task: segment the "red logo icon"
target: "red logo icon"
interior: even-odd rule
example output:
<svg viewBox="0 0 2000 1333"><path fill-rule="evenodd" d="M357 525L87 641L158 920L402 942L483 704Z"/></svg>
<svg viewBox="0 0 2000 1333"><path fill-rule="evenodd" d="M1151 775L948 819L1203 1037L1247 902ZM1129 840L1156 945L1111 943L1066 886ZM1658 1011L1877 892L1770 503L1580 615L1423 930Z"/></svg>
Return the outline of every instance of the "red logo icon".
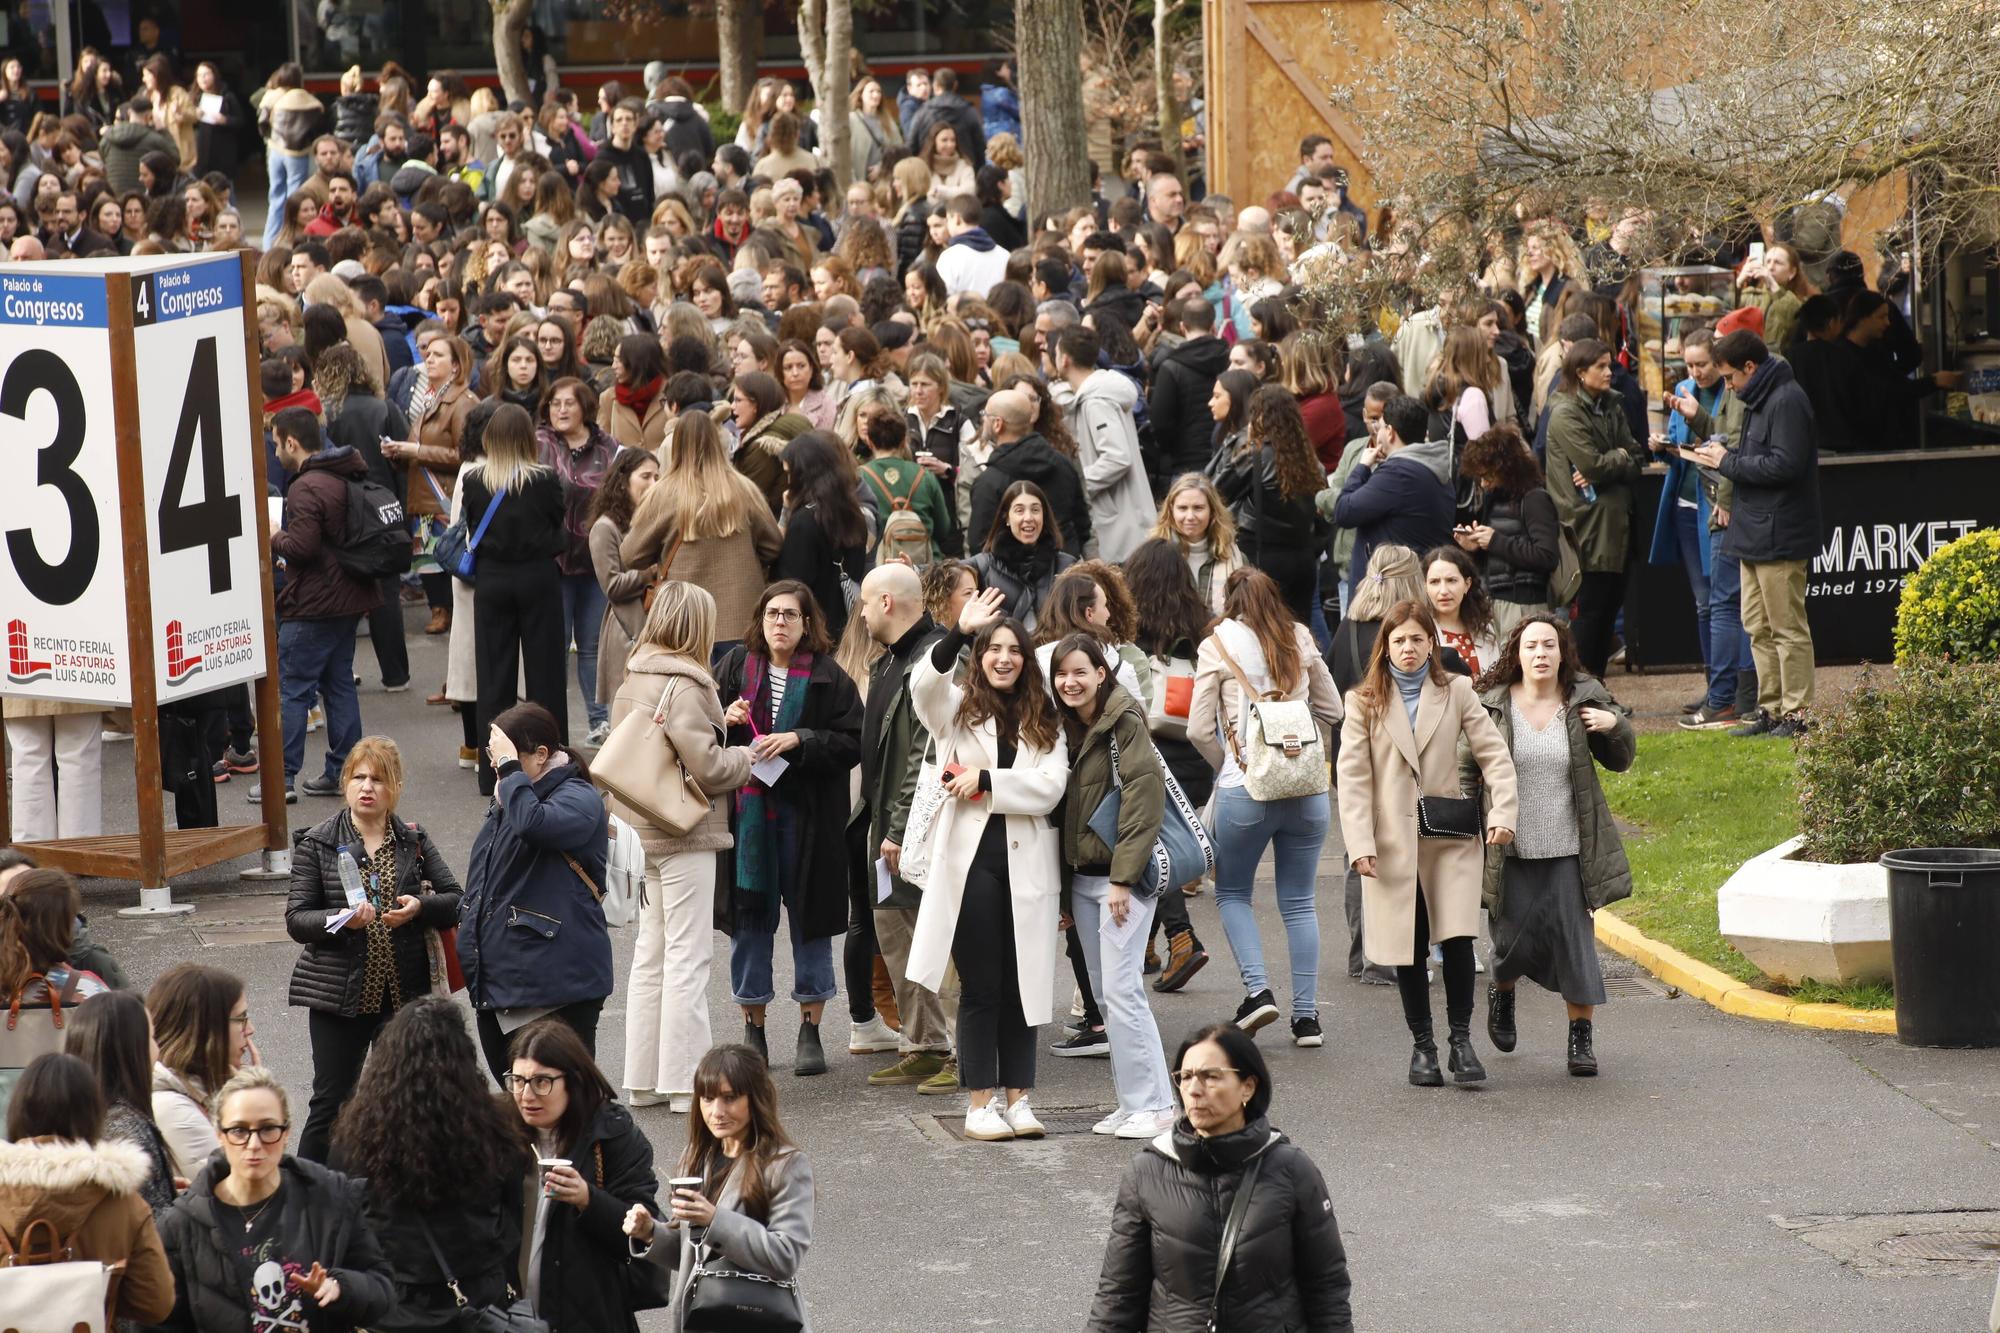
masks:
<svg viewBox="0 0 2000 1333"><path fill-rule="evenodd" d="M45 660L35 660L30 656L28 629L23 619L12 619L7 624L8 679L15 684L24 684L47 678L52 674L52 663Z"/></svg>
<svg viewBox="0 0 2000 1333"><path fill-rule="evenodd" d="M199 654L189 657L186 652L182 621L172 620L166 623L166 677L169 685L178 685L202 669L203 657Z"/></svg>

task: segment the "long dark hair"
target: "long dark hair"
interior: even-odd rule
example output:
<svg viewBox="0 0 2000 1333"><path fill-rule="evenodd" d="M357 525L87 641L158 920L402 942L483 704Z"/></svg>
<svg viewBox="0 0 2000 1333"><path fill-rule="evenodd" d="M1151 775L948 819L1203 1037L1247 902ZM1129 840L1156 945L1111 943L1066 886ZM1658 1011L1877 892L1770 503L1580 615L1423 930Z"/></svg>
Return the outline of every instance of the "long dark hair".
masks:
<svg viewBox="0 0 2000 1333"><path fill-rule="evenodd" d="M1091 666L1105 673L1098 690L1095 704L1097 716L1101 716L1105 702L1117 685L1115 662L1107 659L1107 646L1094 635L1086 633L1070 633L1057 643L1050 660L1051 681L1068 655L1075 652L1084 652ZM1058 696L1055 700L1055 708L1073 756L1076 747L1088 728L1076 710Z"/></svg>
<svg viewBox="0 0 2000 1333"><path fill-rule="evenodd" d="M373 1197L386 1207L429 1213L464 1195L473 1182L500 1180L525 1159L524 1125L492 1091L458 1005L444 996L429 995L405 1004L382 1028L348 1103L341 1111L333 1131L333 1146L345 1171L366 1178Z"/></svg>
<svg viewBox="0 0 2000 1333"><path fill-rule="evenodd" d="M688 1118L688 1143L681 1158L680 1173L702 1175L706 1197L715 1201L732 1169L739 1172L737 1184L741 1212L760 1221L768 1220L770 1198L767 1171L781 1157L796 1150L779 1117L775 1087L766 1062L746 1045L730 1044L713 1047L700 1060L695 1071L693 1092L696 1100L718 1096L723 1088L748 1099L749 1117L740 1156L731 1160L697 1108Z"/></svg>
<svg viewBox="0 0 2000 1333"><path fill-rule="evenodd" d="M552 755L559 751L587 778L589 769L586 760L567 744L560 728L550 710L538 703L526 702L504 711L492 721L524 753L546 747Z"/></svg>
<svg viewBox="0 0 2000 1333"><path fill-rule="evenodd" d="M1140 619L1133 641L1151 657L1170 654L1177 644L1195 645L1204 637L1213 618L1209 606L1197 592L1191 572L1175 541L1152 537L1135 549L1124 562L1123 573Z"/></svg>
<svg viewBox="0 0 2000 1333"><path fill-rule="evenodd" d="M1031 644L1031 637L1017 619L1008 616L983 628L973 640L970 664L964 674L962 699L954 720L958 726L969 729L991 719L1000 739L1008 743L1026 742L1039 750L1050 750L1057 735L1057 718ZM1024 657L1020 674L1012 691L997 691L988 681L981 661L996 634L1003 631L1011 632Z"/></svg>
<svg viewBox="0 0 2000 1333"><path fill-rule="evenodd" d="M866 545L868 528L856 495L838 456L847 447L829 434L809 430L789 440L779 455L789 472L786 499L794 514L810 508L830 546L836 551L852 550Z"/></svg>
<svg viewBox="0 0 2000 1333"><path fill-rule="evenodd" d="M1426 641L1433 647L1427 659L1428 679L1442 687L1449 682L1437 649L1437 628L1427 600L1404 600L1398 602L1383 616L1361 680L1354 692L1373 720L1380 717L1385 709L1398 699L1398 690L1389 665L1389 641L1393 630L1414 621L1425 631Z"/></svg>
<svg viewBox="0 0 2000 1333"><path fill-rule="evenodd" d="M203 1099L220 1089L232 1072L235 1056L230 1047L230 1014L237 1000L247 994L241 979L223 969L197 964L181 964L162 974L147 992L146 1006L152 1016L160 1063L189 1082Z"/></svg>
<svg viewBox="0 0 2000 1333"><path fill-rule="evenodd" d="M89 1066L109 1105L124 1104L150 1121L153 1117L151 1098L152 1069L150 1025L143 999L130 990L108 991L87 999L68 1017L63 1049Z"/></svg>
<svg viewBox="0 0 2000 1333"><path fill-rule="evenodd" d="M1032 496L1041 504L1043 513L1043 527L1036 543L1037 548L1046 548L1053 554L1061 549L1060 525L1047 495L1034 481L1018 480L1008 486L997 505L993 521L981 547L983 551L992 552L1001 535L1010 532L1007 520L1012 504L1021 496Z"/></svg>
<svg viewBox="0 0 2000 1333"><path fill-rule="evenodd" d="M1090 572L1079 572L1073 565L1054 580L1046 603L1039 612L1035 636L1036 646L1053 643L1072 636L1088 636L1102 643L1111 641L1112 633L1109 625L1098 627L1089 622L1088 614L1103 586Z"/></svg>
<svg viewBox="0 0 2000 1333"><path fill-rule="evenodd" d="M1494 631L1494 622L1491 599L1476 566L1469 555L1454 545L1440 545L1425 553L1422 559L1422 570L1427 585L1429 569L1436 563L1443 562L1452 565L1467 583L1467 590L1461 602L1459 614L1469 633L1475 637Z"/></svg>
<svg viewBox="0 0 2000 1333"><path fill-rule="evenodd" d="M15 1143L34 1137L49 1137L81 1144L94 1143L102 1137L105 1112L105 1100L89 1067L73 1055L54 1053L41 1055L30 1062L15 1085L6 1119L7 1138Z"/></svg>
<svg viewBox="0 0 2000 1333"><path fill-rule="evenodd" d="M1230 399L1231 409L1225 419L1216 424L1213 439L1218 443L1232 434L1245 428L1247 424L1249 402L1261 383L1256 375L1248 370L1224 370L1216 381Z"/></svg>
<svg viewBox="0 0 2000 1333"><path fill-rule="evenodd" d="M1276 691L1288 694L1295 688L1305 670L1293 628L1296 624L1274 580L1252 565L1233 570L1224 586L1224 616L1237 621L1253 632L1264 655L1268 674Z"/></svg>
<svg viewBox="0 0 2000 1333"><path fill-rule="evenodd" d="M1560 658L1556 678L1562 697L1566 702L1572 695L1575 683L1584 673L1580 671L1574 637L1566 620L1553 614L1525 617L1506 637L1493 664L1475 684L1482 691L1518 683L1525 678L1520 656L1520 641L1527 628L1536 625L1550 625L1557 637Z"/></svg>
<svg viewBox="0 0 2000 1333"><path fill-rule="evenodd" d="M67 872L51 868L37 868L17 874L8 893L0 899L0 1004L19 994L31 976L65 962L73 944L74 922L80 908L80 898L74 880Z"/></svg>
<svg viewBox="0 0 2000 1333"><path fill-rule="evenodd" d="M651 451L630 448L620 450L606 470L592 500L585 527L594 526L599 519L609 518L621 533L629 531L633 516L634 506L630 493L631 476L648 463L658 464Z"/></svg>
<svg viewBox="0 0 2000 1333"><path fill-rule="evenodd" d="M555 1128L560 1142L567 1146L575 1146L605 1104L616 1100L614 1090L573 1028L558 1017L544 1017L522 1027L514 1036L509 1046L509 1063L525 1059L557 1071L563 1076L568 1095L568 1106Z"/></svg>
<svg viewBox="0 0 2000 1333"><path fill-rule="evenodd" d="M1265 384L1250 396L1246 414L1247 428L1246 443L1251 447L1272 449L1280 497L1287 501L1310 499L1326 486L1327 475L1313 448L1294 395L1279 384Z"/></svg>
<svg viewBox="0 0 2000 1333"><path fill-rule="evenodd" d="M760 657L769 658L769 650L763 631L763 613L774 598L781 595L791 595L798 601L805 618L801 638L796 651L817 657L834 651L823 613L810 588L802 582L792 579L782 579L767 585L760 596L742 635L742 640L749 652Z"/></svg>

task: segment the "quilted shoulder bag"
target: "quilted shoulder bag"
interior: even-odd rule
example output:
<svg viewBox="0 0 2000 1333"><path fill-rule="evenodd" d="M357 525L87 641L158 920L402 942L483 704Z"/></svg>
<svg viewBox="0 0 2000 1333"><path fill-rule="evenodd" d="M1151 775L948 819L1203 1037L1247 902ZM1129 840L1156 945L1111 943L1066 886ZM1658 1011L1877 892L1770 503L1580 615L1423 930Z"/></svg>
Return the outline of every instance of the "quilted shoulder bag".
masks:
<svg viewBox="0 0 2000 1333"><path fill-rule="evenodd" d="M910 884L923 888L927 881L937 816L947 796L942 775L942 765L937 757L935 737L927 734L925 753L921 761L910 811L906 823L899 864L899 877Z"/></svg>
<svg viewBox="0 0 2000 1333"><path fill-rule="evenodd" d="M1237 681L1243 698L1243 723L1240 736L1235 720L1224 715L1233 755L1244 776L1244 789L1255 800L1269 802L1321 794L1330 791L1329 765L1320 740L1320 733L1307 700L1287 700L1275 691L1258 692L1217 635L1216 648Z"/></svg>
<svg viewBox="0 0 2000 1333"><path fill-rule="evenodd" d="M1146 882L1129 886L1144 897L1152 897L1170 890L1175 891L1206 876L1214 867L1213 845L1198 814L1163 761L1158 765L1165 790L1165 800L1158 834L1151 850L1151 866ZM1114 734L1110 738L1113 786L1090 817L1086 825L1110 848L1115 848L1123 785L1118 744Z"/></svg>
<svg viewBox="0 0 2000 1333"><path fill-rule="evenodd" d="M589 765L592 782L660 829L675 837L685 836L697 827L710 810L710 800L686 769L665 728L669 696L681 678L675 676L669 680L654 711L635 710L620 721Z"/></svg>

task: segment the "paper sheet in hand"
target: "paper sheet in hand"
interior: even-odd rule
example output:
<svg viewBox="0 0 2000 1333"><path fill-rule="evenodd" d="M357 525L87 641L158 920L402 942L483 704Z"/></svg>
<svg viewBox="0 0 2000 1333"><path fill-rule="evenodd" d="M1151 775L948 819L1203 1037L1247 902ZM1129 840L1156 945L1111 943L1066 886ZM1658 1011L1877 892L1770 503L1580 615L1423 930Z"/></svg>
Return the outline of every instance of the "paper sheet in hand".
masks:
<svg viewBox="0 0 2000 1333"><path fill-rule="evenodd" d="M1145 919L1144 914L1140 911L1138 901L1133 901L1123 925L1119 925L1107 906L1102 911L1099 932L1105 942L1115 947L1122 949L1138 931Z"/></svg>
<svg viewBox="0 0 2000 1333"><path fill-rule="evenodd" d="M350 905L349 907L337 913L329 919L326 928L327 933L336 933L344 927L358 909L358 905Z"/></svg>
<svg viewBox="0 0 2000 1333"><path fill-rule="evenodd" d="M880 903L888 900L893 890L893 877L885 857L878 857L875 863L876 879L876 902Z"/></svg>
<svg viewBox="0 0 2000 1333"><path fill-rule="evenodd" d="M750 775L767 788L772 787L789 766L789 761L780 754L753 764Z"/></svg>

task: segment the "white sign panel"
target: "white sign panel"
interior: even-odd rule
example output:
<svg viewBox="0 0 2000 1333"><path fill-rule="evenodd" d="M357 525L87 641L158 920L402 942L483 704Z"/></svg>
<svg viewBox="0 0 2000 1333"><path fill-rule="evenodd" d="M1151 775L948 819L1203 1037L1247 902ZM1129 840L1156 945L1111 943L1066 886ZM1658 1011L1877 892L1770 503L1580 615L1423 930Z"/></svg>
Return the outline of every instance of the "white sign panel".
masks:
<svg viewBox="0 0 2000 1333"><path fill-rule="evenodd" d="M262 443L250 420L241 274L234 254L138 272L132 276L134 343L158 697L164 703L263 675L265 640L257 518L263 499L256 486L254 464Z"/></svg>
<svg viewBox="0 0 2000 1333"><path fill-rule="evenodd" d="M131 684L105 280L101 275L64 274L53 264L0 270L0 498L0 625L5 632L6 659L0 694L115 705L131 703Z"/></svg>

